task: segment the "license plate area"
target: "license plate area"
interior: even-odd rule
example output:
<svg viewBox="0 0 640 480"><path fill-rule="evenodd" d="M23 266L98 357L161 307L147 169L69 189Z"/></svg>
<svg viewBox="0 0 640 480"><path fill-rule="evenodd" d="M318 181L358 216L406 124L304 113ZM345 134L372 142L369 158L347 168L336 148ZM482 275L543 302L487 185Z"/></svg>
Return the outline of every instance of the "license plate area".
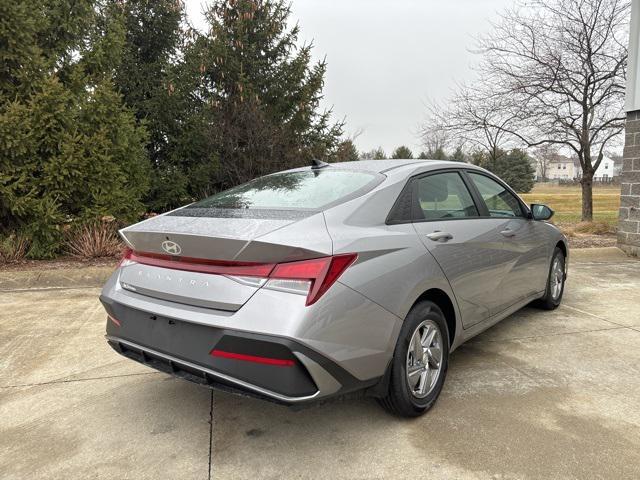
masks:
<svg viewBox="0 0 640 480"><path fill-rule="evenodd" d="M135 263L121 268L119 278L120 286L124 289L138 294L184 304L228 311L237 311L259 288L241 283L222 275L193 272L159 267Z"/></svg>

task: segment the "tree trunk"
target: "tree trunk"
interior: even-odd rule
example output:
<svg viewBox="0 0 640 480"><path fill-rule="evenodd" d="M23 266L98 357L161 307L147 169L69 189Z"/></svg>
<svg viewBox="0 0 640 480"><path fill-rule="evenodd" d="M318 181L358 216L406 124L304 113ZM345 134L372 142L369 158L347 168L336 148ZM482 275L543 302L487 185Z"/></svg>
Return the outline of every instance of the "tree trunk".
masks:
<svg viewBox="0 0 640 480"><path fill-rule="evenodd" d="M580 181L582 188L582 222L593 222L593 209L592 188L594 172L584 171L582 177Z"/></svg>

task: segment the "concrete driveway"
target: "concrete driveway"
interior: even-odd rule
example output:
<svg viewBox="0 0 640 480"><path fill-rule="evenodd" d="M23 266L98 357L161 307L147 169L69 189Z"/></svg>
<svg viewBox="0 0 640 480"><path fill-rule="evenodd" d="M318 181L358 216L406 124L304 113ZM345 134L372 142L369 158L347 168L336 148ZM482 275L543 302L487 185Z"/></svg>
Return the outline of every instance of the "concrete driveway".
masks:
<svg viewBox="0 0 640 480"><path fill-rule="evenodd" d="M103 341L104 314L97 299L99 289L77 287L53 290L0 291L0 479L53 478L217 479L294 478L450 478L455 479L640 478L640 263L609 249L598 253L574 254L563 306L552 313L526 308L454 352L446 385L436 406L422 418L407 421L389 416L371 399L345 399L298 411L263 402L222 394L158 373L117 356ZM4 287L19 284L4 271Z"/></svg>

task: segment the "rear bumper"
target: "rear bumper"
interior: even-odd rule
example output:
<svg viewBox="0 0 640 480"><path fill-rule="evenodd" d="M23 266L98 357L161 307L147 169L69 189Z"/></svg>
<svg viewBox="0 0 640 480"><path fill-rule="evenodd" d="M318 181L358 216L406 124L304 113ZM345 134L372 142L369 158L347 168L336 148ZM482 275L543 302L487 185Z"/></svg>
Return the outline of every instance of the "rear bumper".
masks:
<svg viewBox="0 0 640 480"><path fill-rule="evenodd" d="M359 380L327 357L290 338L245 332L188 322L153 314L123 305L103 296L101 300L110 317L117 319L117 323L107 319L107 342L119 353L126 357L156 369L184 379L222 390L251 395L290 405L306 403L363 389L378 383L379 379ZM241 359L220 357L212 355L213 350L280 360L286 365L258 363Z"/></svg>

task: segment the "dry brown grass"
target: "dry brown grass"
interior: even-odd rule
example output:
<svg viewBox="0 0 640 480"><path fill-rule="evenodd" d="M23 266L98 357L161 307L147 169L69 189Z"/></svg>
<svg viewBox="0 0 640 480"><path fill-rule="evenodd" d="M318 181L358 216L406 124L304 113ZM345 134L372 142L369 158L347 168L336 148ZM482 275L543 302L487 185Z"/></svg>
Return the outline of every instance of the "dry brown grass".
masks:
<svg viewBox="0 0 640 480"><path fill-rule="evenodd" d="M112 257L117 256L122 252L123 246L117 233L117 223L106 218L101 221L85 225L79 228L70 230L66 235L65 244L67 252L72 256L77 258L88 259L104 257Z"/></svg>
<svg viewBox="0 0 640 480"><path fill-rule="evenodd" d="M596 221L592 222L580 222L574 226L575 232L582 234L602 235L606 234L615 233L615 228L612 228L611 224L605 221Z"/></svg>
<svg viewBox="0 0 640 480"><path fill-rule="evenodd" d="M592 230L602 232L597 234L613 233L617 224L620 201L620 187L615 185L596 185L593 189L594 223L598 227L587 226L577 227L581 223L581 186L564 186L548 183L538 183L530 193L520 195L528 203L542 203L547 205L555 211L552 221L565 228L576 227L575 233L588 233ZM608 225L605 230L604 224Z"/></svg>
<svg viewBox="0 0 640 480"><path fill-rule="evenodd" d="M581 222L574 224L561 223L557 225L567 237L572 238L581 236L604 235L611 235L615 234L615 227L608 222L604 221L598 221L594 222Z"/></svg>
<svg viewBox="0 0 640 480"><path fill-rule="evenodd" d="M15 263L24 260L29 248L29 240L24 236L13 233L5 238L0 240L0 263Z"/></svg>

